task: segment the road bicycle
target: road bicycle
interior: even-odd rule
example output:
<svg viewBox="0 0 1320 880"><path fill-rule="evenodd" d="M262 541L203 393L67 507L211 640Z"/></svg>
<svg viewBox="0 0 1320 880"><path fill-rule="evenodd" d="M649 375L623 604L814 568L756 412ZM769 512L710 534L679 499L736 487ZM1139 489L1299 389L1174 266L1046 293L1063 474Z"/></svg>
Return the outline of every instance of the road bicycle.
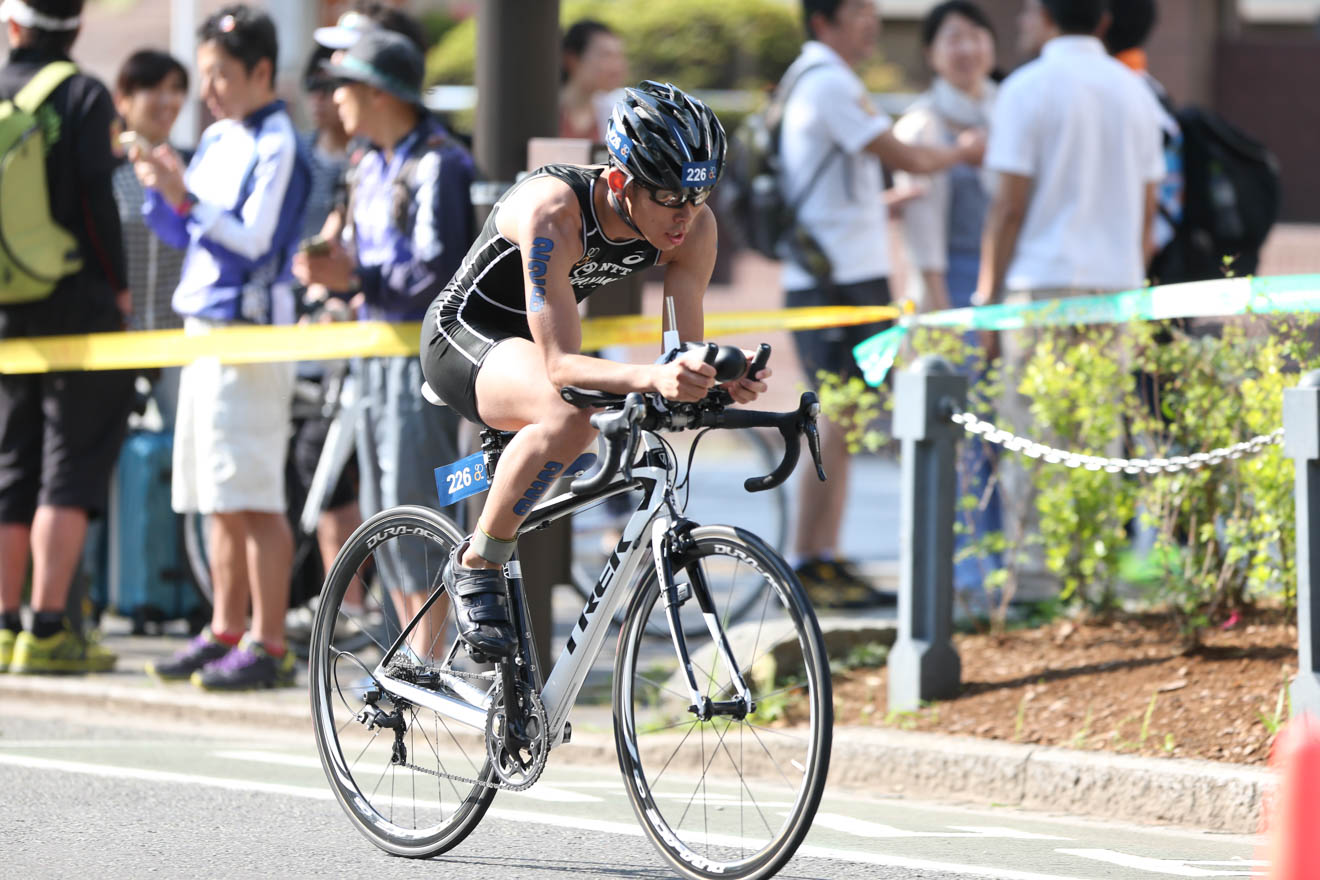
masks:
<svg viewBox="0 0 1320 880"><path fill-rule="evenodd" d="M393 508L369 519L352 536L331 568L314 628L308 673L317 750L332 790L356 828L377 846L395 855L426 858L451 850L478 825L498 790L525 790L536 783L552 750L572 741L570 710L604 643L617 609L626 606L616 651L612 698L615 747L627 796L646 835L676 872L688 878L766 878L791 859L811 825L827 778L833 723L830 671L818 623L799 582L782 558L754 534L735 526L697 524L686 517L677 490L678 460L663 434L693 428L775 428L784 440L784 455L772 473L746 481L752 492L782 484L797 464L804 435L821 479L816 395L805 392L796 410L779 413L732 408L728 393L718 388L699 403L678 403L636 393L622 397L564 388L564 399L577 406L603 408L590 417L601 434L597 469L533 508L519 532L523 535L609 497L639 491L640 498L548 677L542 676L516 555L508 565L509 607L519 643L512 659L484 667L454 634L454 613L440 574L464 536L448 517L424 507ZM388 588L388 578L363 577L364 568L386 572L403 560L431 586L415 617L363 649L346 649L334 636L346 591ZM758 601L740 624L713 597L735 595L739 580L756 581ZM483 435L486 472L494 472L509 435L487 430ZM645 637L657 623L669 631L668 643ZM701 637L688 637L693 618L701 622Z"/></svg>

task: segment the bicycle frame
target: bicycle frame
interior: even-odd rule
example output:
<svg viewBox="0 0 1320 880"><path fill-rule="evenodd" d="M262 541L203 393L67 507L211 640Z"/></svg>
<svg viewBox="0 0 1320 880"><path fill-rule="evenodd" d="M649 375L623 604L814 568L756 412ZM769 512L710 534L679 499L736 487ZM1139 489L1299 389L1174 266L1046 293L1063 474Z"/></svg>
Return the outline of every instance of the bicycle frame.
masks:
<svg viewBox="0 0 1320 880"><path fill-rule="evenodd" d="M561 744L567 717L592 666L599 655L618 607L626 598L623 586L631 583L640 566L652 558L651 534L668 529L669 519L664 514L669 475L668 452L657 438L646 432L642 435L643 461L659 458L660 464L634 467L631 478L616 480L589 495L561 494L542 501L533 509L518 532L524 534L609 497L643 488L646 498L629 519L564 647L540 690L549 725L551 747ZM413 626L446 591L439 583L419 613L407 624L371 674L387 693L431 710L458 723L484 731L490 695L455 677L445 683L473 699L461 700L393 678L386 669L390 661L404 646ZM516 624L524 631L524 641L530 648L533 636L525 625L526 616L520 569L516 559L505 567ZM534 649L527 652L534 684L542 681ZM450 654L458 648L457 639Z"/></svg>

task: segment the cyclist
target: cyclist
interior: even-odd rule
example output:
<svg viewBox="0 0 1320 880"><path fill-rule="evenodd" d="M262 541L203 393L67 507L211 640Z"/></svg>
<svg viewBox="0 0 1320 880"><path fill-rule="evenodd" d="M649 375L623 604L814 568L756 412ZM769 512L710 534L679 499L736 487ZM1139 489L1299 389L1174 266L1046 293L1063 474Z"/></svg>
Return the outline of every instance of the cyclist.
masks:
<svg viewBox="0 0 1320 880"><path fill-rule="evenodd" d="M651 365L622 364L582 355L578 303L610 282L656 264L665 267L664 294L673 304L677 331L685 342L703 339L703 299L716 256L716 221L706 203L724 167L726 140L722 125L707 106L672 85L648 82L627 90L615 107L605 135L611 161L603 166L547 165L520 182L497 203L455 277L428 310L422 333L423 374L436 395L467 419L498 430L518 432L503 453L475 531L454 552L443 578L457 601L456 616L462 638L477 654L505 658L515 647L502 565L511 558L519 525L546 487L595 437L588 413L563 401L558 391L567 385L613 393L656 392L671 400L698 401L715 385L715 370L694 351ZM765 390L766 369L725 386L736 403L749 403Z"/></svg>

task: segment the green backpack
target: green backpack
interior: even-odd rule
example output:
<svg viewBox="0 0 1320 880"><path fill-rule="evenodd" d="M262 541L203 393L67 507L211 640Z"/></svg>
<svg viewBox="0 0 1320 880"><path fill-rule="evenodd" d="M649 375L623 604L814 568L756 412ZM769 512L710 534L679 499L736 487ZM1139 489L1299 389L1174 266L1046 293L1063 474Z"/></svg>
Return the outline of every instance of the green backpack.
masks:
<svg viewBox="0 0 1320 880"><path fill-rule="evenodd" d="M78 71L71 62L54 62L41 69L11 100L0 101L0 306L41 300L51 293L60 279L79 270L82 264L76 239L51 218L46 171L46 133L37 115L38 110L60 84Z"/></svg>

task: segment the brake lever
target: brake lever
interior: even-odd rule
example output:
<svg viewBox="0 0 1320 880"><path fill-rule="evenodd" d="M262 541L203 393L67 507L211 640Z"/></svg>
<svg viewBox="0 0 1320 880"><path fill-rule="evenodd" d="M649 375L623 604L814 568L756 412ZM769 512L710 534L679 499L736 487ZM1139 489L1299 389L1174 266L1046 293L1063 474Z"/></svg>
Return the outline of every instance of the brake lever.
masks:
<svg viewBox="0 0 1320 880"><path fill-rule="evenodd" d="M802 396L800 406L802 432L806 435L808 446L819 480L823 482L828 479L823 467L817 417L820 411L820 406L817 396L812 392L805 392Z"/></svg>
<svg viewBox="0 0 1320 880"><path fill-rule="evenodd" d="M636 421L631 421L628 426L628 438L621 464L621 469L625 480L631 480L632 472L637 446L640 438L640 429Z"/></svg>

